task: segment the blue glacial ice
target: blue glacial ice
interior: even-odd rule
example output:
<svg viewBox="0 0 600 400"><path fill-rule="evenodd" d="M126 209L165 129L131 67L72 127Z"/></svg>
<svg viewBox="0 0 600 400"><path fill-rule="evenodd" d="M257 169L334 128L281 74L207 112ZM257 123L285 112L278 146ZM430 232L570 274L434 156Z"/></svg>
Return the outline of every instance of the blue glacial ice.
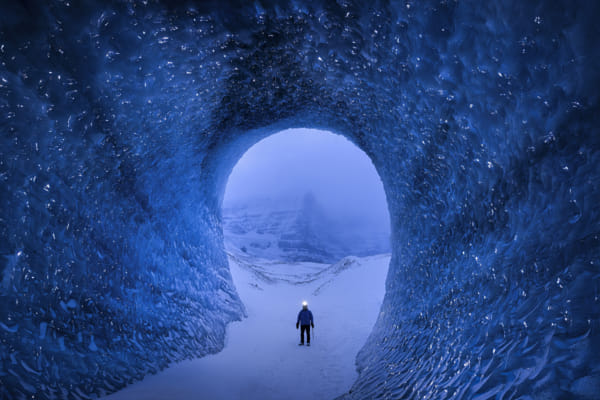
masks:
<svg viewBox="0 0 600 400"><path fill-rule="evenodd" d="M357 358L360 375L346 399L423 399L598 398L600 383L600 71L600 3L592 1L548 0L485 2L470 0L377 1L325 0L279 2L63 1L2 2L0 15L0 399L89 398L113 391L177 360L220 351L227 323L242 317L245 311L233 287L223 246L220 207L227 177L241 154L259 140L282 129L297 127L319 128L345 135L371 158L384 184L391 218L393 250L382 311L371 336Z"/></svg>

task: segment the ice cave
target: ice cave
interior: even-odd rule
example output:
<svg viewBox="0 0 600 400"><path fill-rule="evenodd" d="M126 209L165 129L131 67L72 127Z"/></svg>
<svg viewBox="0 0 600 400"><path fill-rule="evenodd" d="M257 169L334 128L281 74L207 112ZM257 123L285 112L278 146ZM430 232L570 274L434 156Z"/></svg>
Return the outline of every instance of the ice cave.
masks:
<svg viewBox="0 0 600 400"><path fill-rule="evenodd" d="M86 399L105 395L177 361L221 351L227 324L242 317L244 310L231 278L224 249L220 203L229 173L242 154L261 139L286 128L317 128L344 135L370 157L382 180L389 205L393 252L381 311L370 337L356 358L359 377L343 399L600 399L600 45L600 3L591 0L521 1L430 0L194 1L129 0L117 1L3 1L0 10L0 399Z"/></svg>

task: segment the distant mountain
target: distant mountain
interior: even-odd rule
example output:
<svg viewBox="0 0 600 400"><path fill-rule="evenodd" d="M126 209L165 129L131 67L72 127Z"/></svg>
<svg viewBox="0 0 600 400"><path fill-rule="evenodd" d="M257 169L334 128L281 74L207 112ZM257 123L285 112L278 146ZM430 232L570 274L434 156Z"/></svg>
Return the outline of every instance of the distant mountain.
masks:
<svg viewBox="0 0 600 400"><path fill-rule="evenodd" d="M383 227L374 227L370 224L357 218L335 218L323 209L314 195L308 193L299 201L294 202L270 201L255 201L249 204L230 206L223 210L225 240L235 247L250 255L267 259L290 261L306 261L326 263L333 263L349 255L361 257L390 252L389 231Z"/></svg>

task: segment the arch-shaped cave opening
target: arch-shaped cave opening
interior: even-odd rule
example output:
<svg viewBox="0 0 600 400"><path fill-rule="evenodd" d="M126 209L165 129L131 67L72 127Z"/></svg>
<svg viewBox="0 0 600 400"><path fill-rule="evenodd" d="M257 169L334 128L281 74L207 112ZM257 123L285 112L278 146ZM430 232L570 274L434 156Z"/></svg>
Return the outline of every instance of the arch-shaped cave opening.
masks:
<svg viewBox="0 0 600 400"><path fill-rule="evenodd" d="M346 256L362 256L390 253L390 222L386 198L381 181L370 159L354 145L342 136L325 131L302 129L291 129L275 133L252 146L238 161L228 179L222 206L224 230L226 242L256 257L289 261L312 261L324 263L336 262Z"/></svg>
<svg viewBox="0 0 600 400"><path fill-rule="evenodd" d="M248 398L302 398L308 395L332 399L348 391L356 378L355 357L371 332L383 300L384 284L389 262L389 215L382 183L369 158L357 147L342 136L324 130L290 129L275 133L253 145L237 162L228 180L222 207L224 235L233 281L247 311L248 320L232 326L228 332L228 345L218 357L226 359L224 376L235 367L235 375L227 380L226 388L222 388L224 380L214 380L215 398L227 398L226 392L233 392L250 381L264 390L246 394ZM320 338L309 359L319 368L307 368L295 345L298 339L293 327L302 299L307 300L316 320ZM295 382L312 382L305 391L297 391ZM310 346L310 336L300 342ZM261 353L260 362L250 355Z"/></svg>
<svg viewBox="0 0 600 400"><path fill-rule="evenodd" d="M137 396L160 396L174 390L182 396L200 391L213 398L230 398L245 387L253 387L252 392L245 392L245 398L302 398L307 392L315 396L333 398L347 392L357 377L355 359L368 337L378 316L384 295L390 256L373 249L389 251L389 217L383 184L370 158L354 143L351 135L335 133L330 129L305 129L300 132L290 129L301 121L309 125L309 119L300 118L233 135L231 141L225 141L215 147L203 163L200 181L209 216L212 242L216 247L212 260L222 264L221 275L236 286L225 287L229 298L239 295L244 302L246 319L240 324L234 323L228 327L228 345L215 356L181 364L126 388L107 398L124 399ZM377 246L364 247L361 258L343 252L320 259L291 264L271 259L278 255L267 255L267 263L224 247L226 237L221 204L226 203L226 190L236 165L246 154L270 139L295 137L290 148L289 140L274 144L266 151L276 148L310 158L310 146L328 146L313 156L314 167L332 167L332 160L322 160L340 151L337 168L328 179L344 178L344 182L327 191L307 185L297 188L292 185L285 189L303 197L304 191L312 189L318 198L319 194L333 195L332 189L344 190L346 195L361 196L340 216L366 217L357 207L368 202L377 208L358 226L374 228L380 236ZM302 299L308 300L316 315L319 332L317 345L309 359L292 360L290 350L297 350L297 337L293 325ZM178 381L178 376L205 376L205 380ZM336 214L331 208L340 207L339 198L329 199L330 212ZM310 382L310 389L295 391L299 382ZM292 279L283 270L287 267L298 268ZM319 368L307 368L307 362L319 364ZM376 193L357 195L357 191L371 191ZM347 174L362 174L350 180ZM328 184L331 180L321 179L320 185ZM248 182L246 174L238 179ZM268 282L285 282L269 286ZM317 139L307 143L306 138Z"/></svg>

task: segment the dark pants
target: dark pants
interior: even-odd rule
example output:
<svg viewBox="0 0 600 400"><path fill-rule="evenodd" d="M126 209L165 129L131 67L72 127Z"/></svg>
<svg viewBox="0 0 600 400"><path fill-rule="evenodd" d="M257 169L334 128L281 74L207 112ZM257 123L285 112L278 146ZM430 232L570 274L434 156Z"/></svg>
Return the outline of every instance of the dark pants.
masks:
<svg viewBox="0 0 600 400"><path fill-rule="evenodd" d="M306 330L307 342L308 343L310 343L310 325L301 325L300 333L301 339L301 343L304 343L304 333Z"/></svg>

